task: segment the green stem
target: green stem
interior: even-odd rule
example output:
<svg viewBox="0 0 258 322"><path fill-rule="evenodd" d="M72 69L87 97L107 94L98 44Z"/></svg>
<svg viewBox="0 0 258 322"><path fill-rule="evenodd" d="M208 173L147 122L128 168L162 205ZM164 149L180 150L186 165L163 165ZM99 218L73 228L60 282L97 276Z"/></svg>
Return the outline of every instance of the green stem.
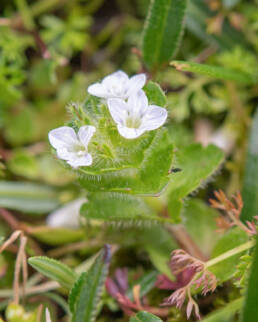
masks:
<svg viewBox="0 0 258 322"><path fill-rule="evenodd" d="M252 240L245 243L224 253L210 260L205 263L205 268L208 268L214 265L231 257L235 255L251 248L254 246L255 246L255 241Z"/></svg>

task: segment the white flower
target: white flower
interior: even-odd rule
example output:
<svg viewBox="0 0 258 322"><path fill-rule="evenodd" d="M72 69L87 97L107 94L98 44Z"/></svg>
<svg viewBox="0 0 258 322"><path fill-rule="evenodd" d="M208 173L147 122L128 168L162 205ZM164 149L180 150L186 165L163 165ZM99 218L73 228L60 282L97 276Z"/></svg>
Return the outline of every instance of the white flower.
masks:
<svg viewBox="0 0 258 322"><path fill-rule="evenodd" d="M88 92L92 95L106 99L111 98L117 98L126 99L134 93L139 91L144 85L146 81L146 77L145 74L140 74L133 76L130 79L127 74L122 71L118 71L107 76L103 79L101 83L97 83L93 84L88 87Z"/></svg>
<svg viewBox="0 0 258 322"><path fill-rule="evenodd" d="M77 135L71 127L63 126L50 131L48 136L51 145L56 149L58 158L66 160L68 164L75 168L82 166L88 166L92 164L92 156L88 152L88 144L96 129L94 126L82 126L79 130Z"/></svg>
<svg viewBox="0 0 258 322"><path fill-rule="evenodd" d="M47 225L54 228L64 227L65 228L70 228L75 229L80 227L79 222L80 208L82 204L86 202L86 198L79 198L68 203L62 207L49 214L46 220Z"/></svg>
<svg viewBox="0 0 258 322"><path fill-rule="evenodd" d="M116 124L119 132L122 136L128 139L133 139L138 137L146 131L154 130L158 128L163 125L166 120L167 116L167 111L163 108L158 106L152 105L148 105L148 101L146 96L144 92L141 90L129 97L128 101L126 103L124 100L116 98L108 99L108 107L112 117Z"/></svg>

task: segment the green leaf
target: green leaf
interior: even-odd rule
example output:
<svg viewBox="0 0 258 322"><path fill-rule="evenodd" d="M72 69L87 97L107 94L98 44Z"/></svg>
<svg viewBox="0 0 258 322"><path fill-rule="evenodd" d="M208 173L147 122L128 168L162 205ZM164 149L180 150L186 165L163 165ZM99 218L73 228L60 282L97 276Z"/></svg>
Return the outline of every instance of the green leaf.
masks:
<svg viewBox="0 0 258 322"><path fill-rule="evenodd" d="M39 168L35 157L29 153L23 150L16 150L18 151L13 150L12 156L9 161L8 159L7 165L8 169L13 173L16 175L22 176L26 178L33 179L37 178L39 172Z"/></svg>
<svg viewBox="0 0 258 322"><path fill-rule="evenodd" d="M128 152L128 157L125 161L117 159L120 162L127 162L123 165L121 165L117 168L105 168L104 164L99 170L93 170L92 167L86 167L89 169L79 169L81 175L80 180L81 185L89 191L93 192L106 191L121 192L130 194L151 195L155 195L159 193L165 188L169 181L169 171L171 166L173 155L173 145L165 127L150 135L154 135L150 143L149 133L145 138L140 139L140 142L125 142L126 140L119 138L120 142L116 142L116 146L117 150L115 154L119 153L124 159ZM131 159L134 157L138 159L137 161ZM117 162L115 158L112 162L113 163ZM105 140L107 143L107 138L105 135ZM140 148L136 147L140 144ZM107 145L105 149L109 149ZM97 160L95 164L99 164ZM135 156L130 155L135 153Z"/></svg>
<svg viewBox="0 0 258 322"><path fill-rule="evenodd" d="M237 227L235 227L224 234L219 240L216 244L212 252L211 258L214 258L224 253L225 252L230 250L248 241L248 236L244 231ZM232 277L235 273L236 267L239 262L240 257L243 256L243 252L230 257L213 266L208 269L213 273L214 273L219 283L226 281Z"/></svg>
<svg viewBox="0 0 258 322"><path fill-rule="evenodd" d="M244 179L242 197L243 195L244 206L241 215L241 219L244 221L248 220L252 221L254 216L257 214L258 204L258 144L258 107L254 116L252 128L250 133L248 150L247 155L245 170L245 174Z"/></svg>
<svg viewBox="0 0 258 322"><path fill-rule="evenodd" d="M28 213L39 214L43 214L51 211L55 209L60 205L60 201L58 199L58 195L57 190L52 187L45 185L23 182L0 181L0 207L3 207L24 212Z"/></svg>
<svg viewBox="0 0 258 322"><path fill-rule="evenodd" d="M239 312L242 306L243 302L243 298L239 298L229 303L222 308L217 310L213 312L203 319L201 320L204 322L222 322L220 321L227 322L232 322L232 317L235 316L236 313Z"/></svg>
<svg viewBox="0 0 258 322"><path fill-rule="evenodd" d="M140 240L140 247L144 249L148 254L153 265L159 272L164 274L169 277L173 278L171 271L168 264L169 262L171 252L178 247L176 242L168 231L162 226L156 225L158 226L152 226L148 228L142 229L138 235Z"/></svg>
<svg viewBox="0 0 258 322"><path fill-rule="evenodd" d="M162 320L156 316L150 313L145 311L141 311L134 316L130 318L130 322L162 322Z"/></svg>
<svg viewBox="0 0 258 322"><path fill-rule="evenodd" d="M43 256L36 256L35 257L31 257L28 261L31 266L39 272L44 275L51 279L56 281L62 286L68 289L71 289L77 277L77 274L71 269L66 265L59 261Z"/></svg>
<svg viewBox="0 0 258 322"><path fill-rule="evenodd" d="M75 284L70 294L69 298L69 302L70 308L73 314L72 322L91 322L95 321L96 316L97 312L97 307L102 293L105 280L108 272L108 268L111 256L110 246L106 245L105 247L99 254L95 261L87 272L83 273Z"/></svg>
<svg viewBox="0 0 258 322"><path fill-rule="evenodd" d="M78 300L78 296L80 293L84 282L87 274L86 272L82 272L79 277L74 284L69 294L68 303L69 303L69 307L71 312L74 312L75 310L76 301Z"/></svg>
<svg viewBox="0 0 258 322"><path fill-rule="evenodd" d="M216 66L196 63L192 62L182 61L173 61L169 64L174 67L178 70L181 71L185 71L199 74L207 76L224 80L229 80L245 84L254 84L258 82L254 76L247 73L236 70L225 68L220 66Z"/></svg>
<svg viewBox="0 0 258 322"><path fill-rule="evenodd" d="M77 129L84 124L91 124L98 128L98 134L94 135L89 145L89 150L93 157L94 162L91 166L85 167L79 167L76 171L79 176L79 180L81 184L87 191L94 192L120 192L130 194L155 195L161 192L167 184L170 178L169 171L171 166L173 155L173 146L167 130L165 127L159 129L155 131L149 131L145 133L140 137L132 140L125 139L120 135L114 122L110 115L106 106L99 100L90 96L83 105L70 105L69 110L74 116L73 120L68 124Z"/></svg>
<svg viewBox="0 0 258 322"><path fill-rule="evenodd" d="M42 226L32 227L27 226L26 228L29 234L36 238L38 240L49 245L55 246L59 245L63 245L69 243L75 242L81 240L85 237L85 233L82 229L78 229L58 228L54 228L46 226Z"/></svg>
<svg viewBox="0 0 258 322"><path fill-rule="evenodd" d="M140 286L140 298L141 298L147 294L155 285L156 280L158 275L158 272L156 271L152 271L145 274L139 279L137 281L127 292L127 296L132 300L133 300L133 286L138 285Z"/></svg>
<svg viewBox="0 0 258 322"><path fill-rule="evenodd" d="M169 213L175 222L179 222L184 198L199 187L203 187L211 175L217 170L224 159L224 155L222 151L214 145L210 145L204 148L199 144L192 144L185 147L181 148L176 155L177 162L175 166L181 169L181 172L174 173L166 192L168 201L168 209Z"/></svg>
<svg viewBox="0 0 258 322"><path fill-rule="evenodd" d="M257 298L258 300L258 287L257 289L258 281L258 273L257 275L258 269L258 245L257 243L258 239L256 235L256 246L254 252L254 257L252 265L250 277L249 278L248 287L246 295L242 318L241 322L257 321L258 319Z"/></svg>
<svg viewBox="0 0 258 322"><path fill-rule="evenodd" d="M81 213L86 219L93 220L100 220L106 222L113 222L130 223L144 221L164 221L163 218L156 216L150 207L145 203L143 199L136 197L119 193L91 193L87 198L88 202L82 205L81 209Z"/></svg>
<svg viewBox="0 0 258 322"><path fill-rule="evenodd" d="M182 212L182 220L186 229L188 233L192 239L199 247L206 256L209 257L210 253L218 239L219 235L216 231L217 226L215 220L218 215L217 211L206 204L201 200L197 199L192 199L187 201L187 205L185 207Z"/></svg>
<svg viewBox="0 0 258 322"><path fill-rule="evenodd" d="M152 0L149 9L148 15L146 19L143 36L143 40L142 49L144 62L148 68L152 69L160 65L169 61L174 55L179 45L182 36L184 24L184 19L186 7L186 0Z"/></svg>
<svg viewBox="0 0 258 322"><path fill-rule="evenodd" d="M160 84L154 83L156 82L149 81L143 88L147 96L149 103L149 105L154 104L161 107L165 106L167 102L165 94L159 85Z"/></svg>

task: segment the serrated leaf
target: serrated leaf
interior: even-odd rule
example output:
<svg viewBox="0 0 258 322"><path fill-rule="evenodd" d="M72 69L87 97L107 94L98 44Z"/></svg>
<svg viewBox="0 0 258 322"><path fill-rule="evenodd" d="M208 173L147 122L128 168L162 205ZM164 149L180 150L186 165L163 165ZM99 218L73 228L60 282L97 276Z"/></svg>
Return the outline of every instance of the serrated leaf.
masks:
<svg viewBox="0 0 258 322"><path fill-rule="evenodd" d="M257 81L254 76L244 72L237 70L226 68L220 66L216 66L204 64L194 63L196 62L178 61L173 61L169 64L174 67L178 70L181 71L185 71L199 74L207 76L214 78L225 80L229 80L241 83L248 84L253 84L257 83Z"/></svg>
<svg viewBox="0 0 258 322"><path fill-rule="evenodd" d="M173 56L179 46L183 31L184 23L184 18L187 0L152 0L149 9L144 28L142 49L144 62L148 68L152 69L160 65L169 61Z"/></svg>
<svg viewBox="0 0 258 322"><path fill-rule="evenodd" d="M237 227L230 230L223 235L218 241L215 246L212 252L211 258L214 258L224 253L225 252L230 250L248 241L248 236L244 231ZM214 273L219 283L226 281L232 277L236 271L236 267L239 262L240 257L243 256L243 252L235 255L215 265L210 267L209 270Z"/></svg>
<svg viewBox="0 0 258 322"><path fill-rule="evenodd" d="M158 317L150 313L145 311L141 311L134 316L130 318L130 322L162 322L162 320Z"/></svg>
<svg viewBox="0 0 258 322"><path fill-rule="evenodd" d="M248 220L252 221L254 216L257 214L258 204L258 144L258 107L253 118L253 123L250 134L248 149L246 162L244 179L242 197L243 195L244 206L241 215L241 219L244 221Z"/></svg>
<svg viewBox="0 0 258 322"><path fill-rule="evenodd" d="M37 256L29 258L28 263L35 269L42 274L53 280L57 281L60 285L68 289L70 289L73 285L77 277L77 274L71 269L66 265L61 262L54 259L43 256Z"/></svg>
<svg viewBox="0 0 258 322"><path fill-rule="evenodd" d="M50 186L32 183L22 182L0 181L0 207L3 207L28 213L39 214L43 214L52 211L58 207L60 203L57 190Z"/></svg>
<svg viewBox="0 0 258 322"><path fill-rule="evenodd" d="M69 306L71 312L74 312L75 308L75 305L79 295L84 282L86 277L84 276L88 273L84 272L82 273L81 273L79 277L74 284L69 294L68 302Z"/></svg>
<svg viewBox="0 0 258 322"><path fill-rule="evenodd" d="M150 81L144 86L144 90L147 96L149 103L149 105L154 104L161 107L165 106L167 101L166 98L165 94L159 85L160 84Z"/></svg>
<svg viewBox="0 0 258 322"><path fill-rule="evenodd" d="M168 201L168 207L169 213L173 220L176 222L180 221L180 215L183 204L183 199L198 188L203 186L208 179L218 168L224 159L224 155L222 151L214 145L210 145L206 147L203 147L199 144L192 144L185 147L181 148L176 155L177 162L175 166L181 169L182 171L174 173L166 192Z"/></svg>
<svg viewBox="0 0 258 322"><path fill-rule="evenodd" d="M105 279L107 275L111 254L110 246L106 245L104 249L101 251L93 264L88 271L81 276L79 281L75 284L74 288L71 293L72 298L69 300L71 309L73 309L73 313L72 322L91 322L95 321L98 303L103 290Z"/></svg>
<svg viewBox="0 0 258 322"><path fill-rule="evenodd" d="M116 222L149 221L162 221L162 218L156 216L150 207L145 203L143 199L136 197L119 193L95 193L88 196L88 202L82 205L81 209L81 213L86 219L93 220L100 220L106 222Z"/></svg>
<svg viewBox="0 0 258 322"><path fill-rule="evenodd" d="M248 288L246 294L242 318L241 322L257 321L258 319L257 299L258 297L258 273L257 275L258 267L258 239L256 235L256 244L254 252L253 261L251 268L251 272L248 283Z"/></svg>
<svg viewBox="0 0 258 322"><path fill-rule="evenodd" d="M154 195L160 193L169 181L169 171L171 166L173 155L173 146L167 131L165 127L157 131L152 138L151 142L149 142L149 137L145 137L148 141L141 143L142 147L140 152L141 156L141 161L137 164L127 165L123 168L121 165L117 168L109 169L105 172L101 169L91 173L90 166L88 170L80 169L81 174L80 181L81 185L89 191L93 192L106 191L121 192L123 193L143 195ZM130 146L133 154L137 148L137 143L135 143L136 146ZM123 153L126 153L124 149Z"/></svg>

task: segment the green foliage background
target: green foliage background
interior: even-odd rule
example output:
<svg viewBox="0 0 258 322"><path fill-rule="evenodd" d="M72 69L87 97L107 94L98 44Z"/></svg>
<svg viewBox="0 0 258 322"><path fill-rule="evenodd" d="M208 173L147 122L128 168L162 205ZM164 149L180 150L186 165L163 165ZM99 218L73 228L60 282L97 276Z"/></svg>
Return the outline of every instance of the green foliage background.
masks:
<svg viewBox="0 0 258 322"><path fill-rule="evenodd" d="M155 288L155 277L162 272L172 278L168 265L170 251L182 246L173 227L183 229L196 245L205 259L213 258L247 241L248 237L235 227L224 233L217 233L215 220L220 214L208 206L208 200L216 189L223 189L228 196L242 190L244 200L243 221L252 219L257 213L258 202L257 175L257 89L258 17L257 0L247 1L162 0L158 1L131 0L3 0L0 6L0 207L8 209L16 221L16 226L2 215L0 226L1 241L9 236L13 230L22 227L28 236L27 252L29 256L45 255L62 261L57 263L37 257L30 259L31 266L51 279L59 282L64 288L43 293L44 305L50 308L52 321L64 321L79 308L81 321L128 321L116 302L103 288L110 260L105 257L107 250L104 245L110 242L116 249L112 258L109 274L113 274L116 268L127 267L129 271L129 295L139 276L141 288L152 306L157 307L170 292ZM121 68L130 75L144 71L150 79L144 89L151 103L165 107L168 111L169 117L164 127L132 142L122 138L108 122L112 122L106 108L99 99L87 95L87 86ZM242 315L236 313L242 309L243 295L248 294L243 315L255 314L248 307L258 295L252 287L247 292L247 283L234 283L237 263L246 269L247 265L241 253L213 267L220 284L213 302L208 296L207 305L200 306L204 321L219 321L222 315L226 321L241 321ZM52 154L47 135L50 130L66 123L78 129L82 122L101 128L100 134L92 144L97 162L94 166L73 171ZM52 228L46 225L47 215L69 202L80 197L87 197L87 202L81 207L80 226L76 229L65 227ZM0 283L0 309L3 316L12 292L15 255L11 250L0 255L0 270L6 274ZM35 294L26 297L23 310L34 313L41 301ZM166 321L185 321L185 313L171 308ZM140 311L131 321L159 321L159 319ZM8 315L15 308L9 306L5 318L14 322ZM257 274L252 271L250 283L257 280ZM67 303L68 293L70 289L69 307ZM256 253L254 268L258 265ZM73 321L80 321L74 314ZM89 309L84 309L85 300Z"/></svg>

